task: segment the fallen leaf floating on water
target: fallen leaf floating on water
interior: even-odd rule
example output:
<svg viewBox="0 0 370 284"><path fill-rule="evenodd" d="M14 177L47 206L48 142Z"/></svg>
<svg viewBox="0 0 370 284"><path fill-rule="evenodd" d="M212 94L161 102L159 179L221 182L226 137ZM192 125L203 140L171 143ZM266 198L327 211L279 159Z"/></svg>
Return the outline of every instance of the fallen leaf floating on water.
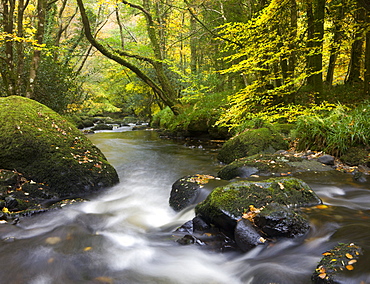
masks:
<svg viewBox="0 0 370 284"><path fill-rule="evenodd" d="M89 251L93 248L91 247L86 247L82 250L85 251Z"/></svg>
<svg viewBox="0 0 370 284"><path fill-rule="evenodd" d="M351 265L357 262L357 260L353 259L349 261L348 264Z"/></svg>
<svg viewBox="0 0 370 284"><path fill-rule="evenodd" d="M46 243L50 245L54 245L60 242L61 240L61 238L59 237L49 237L45 240L45 244Z"/></svg>
<svg viewBox="0 0 370 284"><path fill-rule="evenodd" d="M346 268L348 270L352 270L355 268L351 265L347 265Z"/></svg>
<svg viewBox="0 0 370 284"><path fill-rule="evenodd" d="M326 205L320 204L322 205L318 205L315 207L319 209L323 209L330 208Z"/></svg>

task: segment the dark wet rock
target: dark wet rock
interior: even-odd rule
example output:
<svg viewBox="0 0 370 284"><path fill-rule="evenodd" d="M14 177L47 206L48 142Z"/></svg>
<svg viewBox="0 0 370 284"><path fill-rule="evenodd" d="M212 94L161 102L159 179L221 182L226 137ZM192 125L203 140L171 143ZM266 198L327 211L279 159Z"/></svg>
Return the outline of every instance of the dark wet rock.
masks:
<svg viewBox="0 0 370 284"><path fill-rule="evenodd" d="M191 233L195 232L194 231L193 226L193 220L190 220L188 221L178 228L177 227L176 232Z"/></svg>
<svg viewBox="0 0 370 284"><path fill-rule="evenodd" d="M263 208L260 213L255 216L254 221L255 225L266 235L270 237L274 237L279 238L283 237L286 238L292 238L296 237L301 236L307 233L309 229L309 221L300 214L296 212L290 208L283 206L279 204L272 203Z"/></svg>
<svg viewBox="0 0 370 284"><path fill-rule="evenodd" d="M238 247L233 239L227 236L216 227L210 226L203 220L199 217L196 217L191 220L185 223L177 229L174 233L175 239L176 237L176 242L182 245L186 245L195 244L199 246L204 249L219 252L236 251L240 251L240 248Z"/></svg>
<svg viewBox="0 0 370 284"><path fill-rule="evenodd" d="M362 254L362 248L355 244L351 243L341 243L332 249L323 253L323 256L318 265L311 278L313 284L336 284L349 283L345 280L348 280L348 276L355 267L360 259L360 257Z"/></svg>
<svg viewBox="0 0 370 284"><path fill-rule="evenodd" d="M236 226L235 229L234 235L235 241L238 246L241 250L246 252L250 250L256 246L265 242L265 239L258 233L256 229L249 220L245 219L242 218L242 219L238 221Z"/></svg>
<svg viewBox="0 0 370 284"><path fill-rule="evenodd" d="M197 174L195 175L189 175L179 179L172 186L169 202L170 206L176 211L180 211L185 208L193 204L195 204L203 200L207 196L209 192L202 194L202 190L207 183L211 180L216 178L214 176Z"/></svg>
<svg viewBox="0 0 370 284"><path fill-rule="evenodd" d="M320 156L317 160L319 162L326 165L334 165L335 158L333 156L329 155L322 155L324 156Z"/></svg>
<svg viewBox="0 0 370 284"><path fill-rule="evenodd" d="M219 178L229 180L238 177L245 178L252 175L267 176L287 176L303 172L315 172L334 171L333 167L321 163L314 159L309 159L302 157L296 157L293 155L284 152L277 154L259 154L239 159L224 167L217 173Z"/></svg>
<svg viewBox="0 0 370 284"><path fill-rule="evenodd" d="M202 219L196 216L192 221L193 225L193 227L194 231L198 231L203 232L209 230L210 230L210 226Z"/></svg>
<svg viewBox="0 0 370 284"><path fill-rule="evenodd" d="M46 184L61 197L79 194L87 194L118 183L118 176L115 170L108 162L100 150L72 124L55 112L43 105L33 100L18 96L0 97L0 118L2 122L0 126L0 164L2 168L21 172L26 179L41 184Z"/></svg>
<svg viewBox="0 0 370 284"><path fill-rule="evenodd" d="M222 162L226 163L230 163L237 159L253 155L260 153L273 153L279 150L288 148L288 143L280 133L272 131L268 128L260 128L246 131L234 137L226 142L222 147L218 155L218 159Z"/></svg>
<svg viewBox="0 0 370 284"><path fill-rule="evenodd" d="M67 198L60 197L57 192L53 191L50 187L42 183L37 183L31 180L27 180L22 174L15 171L4 170L0 170L0 184L6 182L7 186L0 187L0 220L12 221L14 223L18 221L20 217L29 216L54 209L58 209L64 206L72 203L85 201L84 199L71 197ZM11 175L13 179L5 179Z"/></svg>

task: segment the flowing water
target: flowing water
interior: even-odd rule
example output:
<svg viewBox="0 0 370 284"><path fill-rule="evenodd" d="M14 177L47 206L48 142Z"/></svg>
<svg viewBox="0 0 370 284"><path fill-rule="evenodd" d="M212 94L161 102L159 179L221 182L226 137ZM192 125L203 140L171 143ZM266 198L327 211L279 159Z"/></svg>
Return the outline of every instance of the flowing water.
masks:
<svg viewBox="0 0 370 284"><path fill-rule="evenodd" d="M321 253L340 242L354 242L362 246L365 251L361 261L349 274L344 283L370 283L370 183L354 183L350 175L339 175L319 176L312 174L302 176L324 201L327 207L307 210L311 223L311 229L306 237L293 240L284 240L267 247L258 247L245 254L211 252L195 246L179 246L171 231L194 216L193 210L176 213L168 206L171 185L182 176L196 173L215 174L220 166L217 162L215 152L209 149L187 146L177 142L160 139L154 131L124 131L102 132L88 136L103 152L118 172L121 180L119 184L94 197L88 202L72 205L65 208L24 219L16 226L8 224L0 225L0 283L8 284L99 283L139 284L143 283L204 284L232 284L247 283L260 284L269 283L292 284L310 283L310 277L321 257Z"/></svg>

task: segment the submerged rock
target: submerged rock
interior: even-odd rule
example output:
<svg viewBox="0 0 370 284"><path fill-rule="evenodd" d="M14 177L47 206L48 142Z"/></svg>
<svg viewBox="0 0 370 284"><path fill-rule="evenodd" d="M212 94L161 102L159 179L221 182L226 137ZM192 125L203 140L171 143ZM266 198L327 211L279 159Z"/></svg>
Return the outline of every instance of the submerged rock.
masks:
<svg viewBox="0 0 370 284"><path fill-rule="evenodd" d="M0 97L0 106L1 110L0 117L1 122L0 127L0 168L15 170L22 173L27 180L31 180L39 184L46 184L55 191L58 197L91 193L102 188L111 186L118 182L118 176L115 170L109 163L100 150L96 147L72 124L58 114L47 107L33 100L18 96Z"/></svg>

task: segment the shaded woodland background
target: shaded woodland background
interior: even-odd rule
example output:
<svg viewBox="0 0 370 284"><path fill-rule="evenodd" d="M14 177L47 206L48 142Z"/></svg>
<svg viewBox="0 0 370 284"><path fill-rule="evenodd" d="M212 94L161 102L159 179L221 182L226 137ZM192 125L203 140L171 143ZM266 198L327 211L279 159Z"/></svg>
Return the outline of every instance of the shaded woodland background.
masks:
<svg viewBox="0 0 370 284"><path fill-rule="evenodd" d="M0 10L0 74L0 96L18 95L34 99L63 114L82 114L95 115L111 112L119 112L153 121L162 127L172 130L185 129L197 123L212 127L225 127L234 134L262 122L296 123L301 116L336 117L325 124L340 120L356 109L361 108L359 121L366 121L368 100L370 91L370 6L367 0L226 0L213 1L183 0L93 1L89 0L2 0ZM363 141L368 141L368 133L362 133ZM352 118L344 128L355 124Z"/></svg>

